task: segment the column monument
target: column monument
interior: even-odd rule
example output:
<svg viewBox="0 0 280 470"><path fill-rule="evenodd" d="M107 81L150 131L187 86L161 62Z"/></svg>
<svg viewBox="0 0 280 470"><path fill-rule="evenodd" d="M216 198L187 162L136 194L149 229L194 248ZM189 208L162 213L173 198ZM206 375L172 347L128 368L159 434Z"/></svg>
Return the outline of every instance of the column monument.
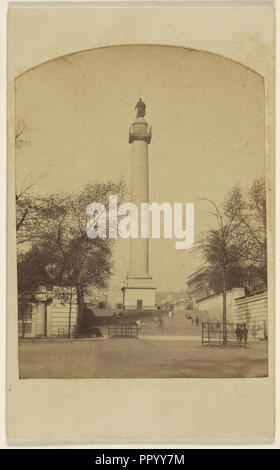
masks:
<svg viewBox="0 0 280 470"><path fill-rule="evenodd" d="M126 280L126 285L122 288L123 292L123 301L125 309L155 309L155 287L153 284L152 277L149 272L149 238L140 238L140 226L139 229L139 238L130 238L129 255L129 271ZM130 127L129 132L129 144L131 144L131 190L130 201L138 207L139 220L141 212L141 203L149 203L149 173L148 146L151 141L151 128L145 120L146 106L141 97L135 107L136 111L136 118Z"/></svg>

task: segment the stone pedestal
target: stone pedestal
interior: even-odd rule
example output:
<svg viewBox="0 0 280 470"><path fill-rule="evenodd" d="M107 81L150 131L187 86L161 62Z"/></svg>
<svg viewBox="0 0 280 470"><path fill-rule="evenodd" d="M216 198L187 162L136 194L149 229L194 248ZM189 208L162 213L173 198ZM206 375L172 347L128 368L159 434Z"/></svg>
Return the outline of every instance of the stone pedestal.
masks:
<svg viewBox="0 0 280 470"><path fill-rule="evenodd" d="M151 276L141 277L129 277L128 275L127 280L127 286L123 287L124 297L124 303L125 309L156 309L155 300L155 292L156 288L153 284L152 278Z"/></svg>

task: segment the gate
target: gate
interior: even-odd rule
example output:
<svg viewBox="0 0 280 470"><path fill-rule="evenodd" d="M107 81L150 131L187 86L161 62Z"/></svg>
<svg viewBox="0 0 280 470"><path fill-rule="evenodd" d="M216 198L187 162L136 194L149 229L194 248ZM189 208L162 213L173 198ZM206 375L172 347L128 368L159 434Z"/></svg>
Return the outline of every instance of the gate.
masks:
<svg viewBox="0 0 280 470"><path fill-rule="evenodd" d="M202 346L219 345L223 344L223 325L219 322L214 323L202 323ZM231 323L227 323L226 326L227 340L227 344L238 344L238 339L236 333L237 326L244 331L246 327L246 323L238 324Z"/></svg>

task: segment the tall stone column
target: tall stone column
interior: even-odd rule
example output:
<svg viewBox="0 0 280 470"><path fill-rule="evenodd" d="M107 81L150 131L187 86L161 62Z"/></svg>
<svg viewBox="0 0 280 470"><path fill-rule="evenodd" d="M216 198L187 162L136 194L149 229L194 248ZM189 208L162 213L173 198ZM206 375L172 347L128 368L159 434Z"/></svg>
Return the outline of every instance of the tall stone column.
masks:
<svg viewBox="0 0 280 470"><path fill-rule="evenodd" d="M129 270L126 282L126 286L123 287L125 308L136 308L140 309L155 308L155 288L152 283L152 278L149 272L149 242L148 238L141 238L140 225L141 203L149 203L149 171L148 146L151 141L151 128L144 118L146 106L140 99L136 105L137 113L137 117L130 127L129 134L129 142L131 145L131 189L130 202L134 203L138 210L139 229L138 238L131 238L129 250Z"/></svg>
<svg viewBox="0 0 280 470"><path fill-rule="evenodd" d="M136 205L138 210L139 219L140 221L141 207L141 203L145 203L149 202L149 192L148 145L151 140L151 131L147 123L144 118L137 118L131 126L129 136L129 142L131 145L131 192L130 201ZM145 277L149 275L149 242L147 238L130 238L129 276L141 276ZM140 226L138 235L140 236Z"/></svg>

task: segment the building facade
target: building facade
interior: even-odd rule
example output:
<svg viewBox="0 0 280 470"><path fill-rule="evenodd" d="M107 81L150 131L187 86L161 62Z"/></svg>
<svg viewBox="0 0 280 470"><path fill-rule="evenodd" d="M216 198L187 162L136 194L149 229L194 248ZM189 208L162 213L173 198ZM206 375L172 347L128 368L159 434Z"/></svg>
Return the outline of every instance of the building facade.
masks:
<svg viewBox="0 0 280 470"><path fill-rule="evenodd" d="M210 296L214 294L213 290L209 288L209 284L208 279L209 279L210 267L201 267L189 276L187 282L186 281L188 293L192 303L194 309L196 302L202 299Z"/></svg>
<svg viewBox="0 0 280 470"><path fill-rule="evenodd" d="M23 293L18 295L18 334L19 338L40 338L63 337L72 337L76 335L78 331L78 306L74 288L56 286L48 287L43 286L31 293Z"/></svg>

